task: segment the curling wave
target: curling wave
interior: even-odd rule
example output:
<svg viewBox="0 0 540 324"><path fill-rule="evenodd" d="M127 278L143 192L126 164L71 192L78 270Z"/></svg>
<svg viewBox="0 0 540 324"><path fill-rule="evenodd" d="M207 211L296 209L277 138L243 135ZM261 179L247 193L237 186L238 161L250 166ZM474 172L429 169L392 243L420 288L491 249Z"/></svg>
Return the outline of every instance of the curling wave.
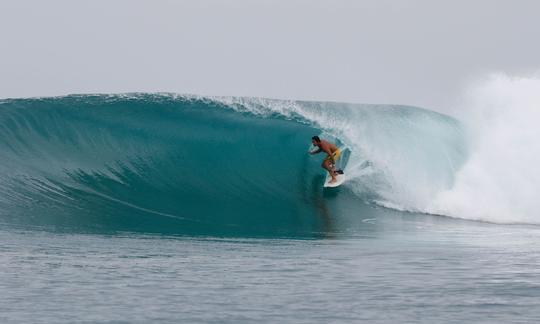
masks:
<svg viewBox="0 0 540 324"><path fill-rule="evenodd" d="M178 96L170 94L135 94L131 95L81 95L50 98L0 100L0 217L4 223L95 231L136 231L196 235L293 235L319 232L327 223L328 211L354 215L356 202L373 203L404 210L426 212L440 193L450 190L454 185L456 172L461 169L469 154L463 128L454 118L415 107L273 100L256 98ZM306 154L311 135L321 134L349 147L352 152L347 168L348 181L337 193L322 191L323 173L319 166L321 160Z"/></svg>

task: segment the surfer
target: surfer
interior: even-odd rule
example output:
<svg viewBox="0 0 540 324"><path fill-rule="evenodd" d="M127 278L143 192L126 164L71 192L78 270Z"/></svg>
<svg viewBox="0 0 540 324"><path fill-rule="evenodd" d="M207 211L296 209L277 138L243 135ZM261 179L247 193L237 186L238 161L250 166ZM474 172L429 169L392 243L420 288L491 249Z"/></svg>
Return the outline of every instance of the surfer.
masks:
<svg viewBox="0 0 540 324"><path fill-rule="evenodd" d="M323 161L321 166L328 171L332 179L329 183L333 183L337 181L336 177L338 174L335 169L335 161L339 158L341 153L338 147L335 145L326 141L322 140L317 136L312 136L312 144L318 147L318 149L314 151L310 152L310 154L316 154L324 151L327 155Z"/></svg>

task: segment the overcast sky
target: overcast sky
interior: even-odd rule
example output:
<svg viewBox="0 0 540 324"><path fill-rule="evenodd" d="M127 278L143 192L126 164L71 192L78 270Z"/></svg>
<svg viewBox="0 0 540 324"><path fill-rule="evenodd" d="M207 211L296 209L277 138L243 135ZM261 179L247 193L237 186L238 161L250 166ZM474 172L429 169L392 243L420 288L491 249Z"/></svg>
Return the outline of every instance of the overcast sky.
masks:
<svg viewBox="0 0 540 324"><path fill-rule="evenodd" d="M355 0L273 0L145 0L0 0L0 98L87 93L159 91L210 95L259 96L276 98L371 103L391 103L410 104L443 111L450 109L453 101L467 83L490 73L529 74L540 71L540 0L446 0Z"/></svg>

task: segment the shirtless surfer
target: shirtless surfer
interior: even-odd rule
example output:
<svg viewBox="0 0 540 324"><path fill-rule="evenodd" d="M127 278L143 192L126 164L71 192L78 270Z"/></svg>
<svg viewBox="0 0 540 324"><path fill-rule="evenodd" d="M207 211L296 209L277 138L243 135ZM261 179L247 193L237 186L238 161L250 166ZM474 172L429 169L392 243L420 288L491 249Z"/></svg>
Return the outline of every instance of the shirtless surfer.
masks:
<svg viewBox="0 0 540 324"><path fill-rule="evenodd" d="M328 171L332 179L329 183L333 183L337 181L336 177L338 173L335 169L335 164L336 160L340 157L341 152L337 146L333 144L326 141L322 140L317 136L312 136L312 144L318 147L318 149L314 151L310 152L310 154L316 154L322 152L326 153L327 155L323 161L321 166Z"/></svg>

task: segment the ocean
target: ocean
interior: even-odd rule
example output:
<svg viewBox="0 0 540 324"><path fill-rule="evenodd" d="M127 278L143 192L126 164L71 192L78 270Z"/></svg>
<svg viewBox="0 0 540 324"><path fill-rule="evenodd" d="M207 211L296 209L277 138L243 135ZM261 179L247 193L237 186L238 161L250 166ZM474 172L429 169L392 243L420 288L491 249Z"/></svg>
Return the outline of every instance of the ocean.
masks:
<svg viewBox="0 0 540 324"><path fill-rule="evenodd" d="M488 115L477 109L481 128L451 116L416 107L395 105L371 105L232 97L207 97L190 95L131 93L0 100L0 323L12 323L285 322L301 323L356 322L462 323L531 322L540 321L540 248L537 202L534 198L538 176L519 166L536 158L535 147L525 153L512 145L515 160L501 157L501 135L533 120L524 116L500 119L508 114ZM322 189L325 175L320 166L322 155L308 155L310 140L315 134L351 151L345 171L348 180L340 188ZM522 129L517 138L534 138Z"/></svg>

